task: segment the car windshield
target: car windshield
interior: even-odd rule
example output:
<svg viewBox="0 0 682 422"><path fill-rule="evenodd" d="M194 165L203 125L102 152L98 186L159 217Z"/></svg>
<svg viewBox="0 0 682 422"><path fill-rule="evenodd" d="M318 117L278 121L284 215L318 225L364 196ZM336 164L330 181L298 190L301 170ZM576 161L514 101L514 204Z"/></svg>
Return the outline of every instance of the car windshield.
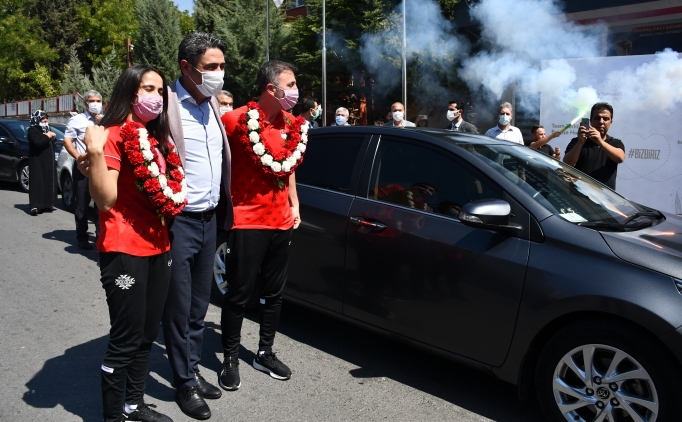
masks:
<svg viewBox="0 0 682 422"><path fill-rule="evenodd" d="M30 126L29 121L6 121L2 123L8 128L14 137L22 141L27 142L27 131Z"/></svg>
<svg viewBox="0 0 682 422"><path fill-rule="evenodd" d="M516 184L551 212L570 222L586 226L610 228L621 226L643 216L663 216L657 212L631 202L597 181L571 167L544 154L529 148L518 146L457 144L484 161L494 169ZM628 228L636 228L629 225Z"/></svg>

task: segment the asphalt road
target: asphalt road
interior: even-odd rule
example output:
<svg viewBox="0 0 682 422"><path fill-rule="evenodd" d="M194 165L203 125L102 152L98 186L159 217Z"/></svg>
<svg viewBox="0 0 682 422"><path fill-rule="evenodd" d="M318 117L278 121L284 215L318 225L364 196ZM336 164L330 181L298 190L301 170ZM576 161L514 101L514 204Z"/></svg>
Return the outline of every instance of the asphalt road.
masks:
<svg viewBox="0 0 682 422"><path fill-rule="evenodd" d="M243 327L243 346L240 352L242 388L235 392L225 392L220 399L209 401L213 414L212 420L259 421L376 421L543 421L537 401L532 398L519 403L514 387L490 376L285 302L275 346L278 357L292 368L293 376L288 382L277 381L251 367L258 337L257 314L249 313ZM0 399L0 421L101 421L100 364L106 348L109 321L104 292L101 288L95 252L83 252L76 247L74 216L60 209L34 217L28 214L27 196L8 183L0 183ZM170 386L171 373L166 358L162 334L153 348L145 400L176 421L189 421L174 404L174 391ZM216 382L222 359L220 339L220 308L211 304L208 312L201 372L210 381Z"/></svg>

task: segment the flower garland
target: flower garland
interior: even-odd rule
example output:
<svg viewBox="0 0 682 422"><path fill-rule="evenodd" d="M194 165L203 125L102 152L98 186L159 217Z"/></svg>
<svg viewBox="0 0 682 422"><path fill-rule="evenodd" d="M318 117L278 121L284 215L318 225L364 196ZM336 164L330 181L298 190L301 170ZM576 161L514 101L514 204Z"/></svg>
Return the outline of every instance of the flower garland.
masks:
<svg viewBox="0 0 682 422"><path fill-rule="evenodd" d="M265 117L259 106L254 100L247 104L247 112L238 118L237 134L246 147L247 151L251 151L255 163L263 168L266 173L273 176L280 189L285 185L285 177L291 174L302 161L308 140L308 127L303 117L297 117L291 122L285 115L286 129L282 136L284 143L284 149L276 154L269 150L261 138L260 134L264 129L263 121Z"/></svg>
<svg viewBox="0 0 682 422"><path fill-rule="evenodd" d="M187 203L186 194L186 183L181 161L173 145L169 144L169 153L164 157L157 148L159 142L150 136L144 125L138 122L127 122L122 128L120 133L128 160L133 167L134 174L137 179L135 183L140 191L146 193L151 201L157 208L156 212L163 225L165 225L165 218L171 218L179 215ZM161 164L158 157L165 158L165 165Z"/></svg>

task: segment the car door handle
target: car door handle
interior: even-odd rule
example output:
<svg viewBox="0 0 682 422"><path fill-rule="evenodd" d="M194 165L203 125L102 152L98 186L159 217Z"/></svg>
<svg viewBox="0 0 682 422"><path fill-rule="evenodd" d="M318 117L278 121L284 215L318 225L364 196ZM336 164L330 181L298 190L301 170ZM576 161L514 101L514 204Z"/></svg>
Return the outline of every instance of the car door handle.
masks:
<svg viewBox="0 0 682 422"><path fill-rule="evenodd" d="M387 226L381 223L368 221L361 217L353 216L349 218L353 225L357 227L370 229L372 231L381 231L386 230Z"/></svg>

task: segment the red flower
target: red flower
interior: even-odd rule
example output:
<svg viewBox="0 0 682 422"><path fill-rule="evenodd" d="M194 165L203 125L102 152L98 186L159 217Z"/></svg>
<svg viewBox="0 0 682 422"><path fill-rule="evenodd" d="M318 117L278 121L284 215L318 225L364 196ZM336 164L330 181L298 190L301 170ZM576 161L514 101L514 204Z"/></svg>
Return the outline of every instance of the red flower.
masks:
<svg viewBox="0 0 682 422"><path fill-rule="evenodd" d="M170 175L172 179L178 182L180 182L184 179L184 175L183 174L180 170L176 169L174 169L170 171Z"/></svg>
<svg viewBox="0 0 682 422"><path fill-rule="evenodd" d="M144 183L144 188L147 193L152 194L153 194L160 191L161 187L160 182L156 179L147 179Z"/></svg>
<svg viewBox="0 0 682 422"><path fill-rule="evenodd" d="M124 149L126 153L128 153L141 150L140 149L140 143L136 140L130 140L132 141L128 141L124 142Z"/></svg>
<svg viewBox="0 0 682 422"><path fill-rule="evenodd" d="M172 166L177 167L182 165L180 158L177 153L173 152L170 152L166 158L167 163L171 164Z"/></svg>
<svg viewBox="0 0 682 422"><path fill-rule="evenodd" d="M134 151L129 153L128 154L128 158L130 162L133 166L137 166L143 164L144 162L144 157L142 153L138 151Z"/></svg>
<svg viewBox="0 0 682 422"><path fill-rule="evenodd" d="M175 205L173 201L169 201L158 210L163 214L170 215L172 215L173 210L175 209Z"/></svg>
<svg viewBox="0 0 682 422"><path fill-rule="evenodd" d="M168 183L168 187L169 187L172 189L173 193L177 193L181 191L181 184L173 180L168 180L167 185Z"/></svg>
<svg viewBox="0 0 682 422"><path fill-rule="evenodd" d="M167 201L167 197L162 193L164 192L157 192L152 198L151 196L151 200L153 203L157 208L163 206Z"/></svg>
<svg viewBox="0 0 682 422"><path fill-rule="evenodd" d="M139 179L145 179L150 178L151 174L149 170L146 166L142 165L137 165L139 166L135 167L134 172L135 176Z"/></svg>

